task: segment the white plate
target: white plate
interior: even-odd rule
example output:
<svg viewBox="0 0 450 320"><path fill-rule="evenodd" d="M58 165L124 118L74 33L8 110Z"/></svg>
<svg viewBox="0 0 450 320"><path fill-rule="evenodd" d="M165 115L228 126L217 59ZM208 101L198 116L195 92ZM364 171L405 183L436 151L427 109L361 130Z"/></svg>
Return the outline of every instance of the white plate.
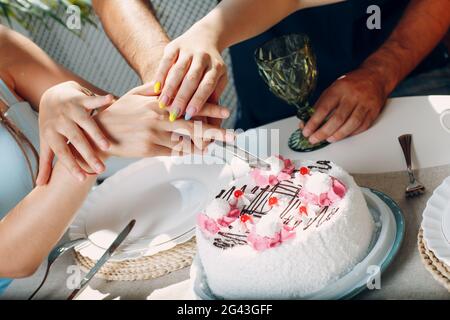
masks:
<svg viewBox="0 0 450 320"><path fill-rule="evenodd" d="M373 274L373 266L378 267L380 272L384 271L391 262L398 251L404 234L404 223L402 214L399 208L392 199L380 192L366 188L362 188L370 211L376 223L376 229L367 256L348 273L338 280L321 290L304 298L307 299L347 299L352 297L364 290L369 280ZM193 278L194 287L194 291L198 298L206 300L210 300L221 299L212 293L208 286L206 276L200 261L196 256L191 271L191 278Z"/></svg>
<svg viewBox="0 0 450 320"><path fill-rule="evenodd" d="M93 260L98 260L116 237L122 228L132 219L136 219L137 223L135 227L111 261L119 261L151 255L179 244L188 240L194 235L195 227L195 216L210 199L211 195L217 194L221 186L226 185L232 180L232 173L229 165L217 164L217 159L207 156L203 157L203 163L201 156L195 156L195 162L187 164L180 161L187 158L161 157L145 159L132 164L106 180L92 191L79 211L69 231L70 239L85 238L90 239L75 248L80 254Z"/></svg>
<svg viewBox="0 0 450 320"><path fill-rule="evenodd" d="M422 224L423 232L423 236L429 249L434 253L436 257L447 265L450 265L450 186L450 178L448 176L438 188L436 188L429 200L423 213L423 219Z"/></svg>

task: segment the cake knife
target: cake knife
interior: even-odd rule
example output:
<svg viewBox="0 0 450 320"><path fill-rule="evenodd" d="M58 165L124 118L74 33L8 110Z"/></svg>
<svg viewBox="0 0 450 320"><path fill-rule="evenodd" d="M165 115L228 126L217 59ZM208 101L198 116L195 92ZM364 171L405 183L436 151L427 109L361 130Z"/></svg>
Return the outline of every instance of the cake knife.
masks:
<svg viewBox="0 0 450 320"><path fill-rule="evenodd" d="M230 152L235 156L240 159L248 163L251 168L258 168L266 170L270 170L271 168L270 164L258 157L243 149L239 147L235 144L229 144L225 142L215 141L215 144L220 147Z"/></svg>
<svg viewBox="0 0 450 320"><path fill-rule="evenodd" d="M73 291L67 299L68 300L73 300L77 296L79 292L83 290L94 276L109 259L116 250L129 234L133 228L136 222L133 218L128 224L119 234L110 246L101 257L94 266L86 275L81 282L78 288Z"/></svg>

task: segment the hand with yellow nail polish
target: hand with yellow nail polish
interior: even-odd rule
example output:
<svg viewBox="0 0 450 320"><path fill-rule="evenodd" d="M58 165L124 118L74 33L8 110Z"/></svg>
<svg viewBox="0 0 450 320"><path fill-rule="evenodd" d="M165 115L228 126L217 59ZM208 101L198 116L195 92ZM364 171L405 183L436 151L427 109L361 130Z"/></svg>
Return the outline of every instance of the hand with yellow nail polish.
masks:
<svg viewBox="0 0 450 320"><path fill-rule="evenodd" d="M105 110L97 114L95 118L112 143L105 156L136 157L167 156L175 152L201 152L205 146L204 142L213 139L229 139L224 129L220 129L220 121L230 116L227 108L207 103L198 115L203 117L218 120L219 124L202 123L197 129L193 122L181 119L170 121L166 111L159 108L158 98L153 92L153 85L147 84L130 91ZM188 146L184 145L181 151L179 139L173 139L181 134L185 136L184 142L189 142ZM213 137L210 132L216 133Z"/></svg>
<svg viewBox="0 0 450 320"><path fill-rule="evenodd" d="M227 70L219 49L215 43L213 34L209 32L210 30L199 25L200 26L194 26L184 34L167 45L162 59L155 77L155 91L162 87L159 99L159 104L162 109L168 109L170 122L173 122L183 116L185 120L189 120L198 114L209 99L213 96L218 99L225 88L228 80L227 75Z"/></svg>
<svg viewBox="0 0 450 320"><path fill-rule="evenodd" d="M314 6L337 2L343 0L285 0L281 1L265 0L227 0L221 2L203 18L192 26L188 31L168 44L165 48L163 57L155 75L155 92L161 90L159 100L161 108L167 108L170 115L170 121L174 121L183 115L186 121L197 115L211 97L218 99L227 85L227 69L221 54L223 50L235 44L262 33L290 14L298 10Z"/></svg>

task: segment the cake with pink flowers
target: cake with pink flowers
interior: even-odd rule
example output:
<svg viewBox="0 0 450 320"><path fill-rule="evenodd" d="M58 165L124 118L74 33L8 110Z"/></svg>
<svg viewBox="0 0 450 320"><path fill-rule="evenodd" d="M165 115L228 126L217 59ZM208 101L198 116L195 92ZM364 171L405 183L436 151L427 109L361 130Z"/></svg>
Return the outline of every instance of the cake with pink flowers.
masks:
<svg viewBox="0 0 450 320"><path fill-rule="evenodd" d="M210 288L217 297L229 299L292 299L306 297L322 289L347 273L367 255L375 227L374 223L361 190L350 175L330 161L302 162L296 165L288 159L278 156L266 160L270 165L270 170L254 169L224 188L197 217L197 232L198 254Z"/></svg>

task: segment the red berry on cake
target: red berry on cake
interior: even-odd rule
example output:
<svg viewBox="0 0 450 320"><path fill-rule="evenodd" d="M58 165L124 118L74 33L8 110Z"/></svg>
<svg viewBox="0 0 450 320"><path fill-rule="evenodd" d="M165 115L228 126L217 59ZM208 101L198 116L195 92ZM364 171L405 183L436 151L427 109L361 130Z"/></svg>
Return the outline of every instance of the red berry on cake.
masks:
<svg viewBox="0 0 450 320"><path fill-rule="evenodd" d="M240 218L241 222L245 223L252 220L251 216L247 214L244 214L243 216L242 214Z"/></svg>
<svg viewBox="0 0 450 320"><path fill-rule="evenodd" d="M277 204L278 204L278 198L276 197L270 197L268 200L268 204L271 206L273 206Z"/></svg>
<svg viewBox="0 0 450 320"><path fill-rule="evenodd" d="M236 190L234 193L235 198L239 198L240 197L244 194L242 190Z"/></svg>
<svg viewBox="0 0 450 320"><path fill-rule="evenodd" d="M301 167L299 170L301 175L304 175L309 174L310 171L309 168L305 167Z"/></svg>
<svg viewBox="0 0 450 320"><path fill-rule="evenodd" d="M306 206L301 206L300 205L299 210L300 215L306 215L306 216L308 215L308 211Z"/></svg>

